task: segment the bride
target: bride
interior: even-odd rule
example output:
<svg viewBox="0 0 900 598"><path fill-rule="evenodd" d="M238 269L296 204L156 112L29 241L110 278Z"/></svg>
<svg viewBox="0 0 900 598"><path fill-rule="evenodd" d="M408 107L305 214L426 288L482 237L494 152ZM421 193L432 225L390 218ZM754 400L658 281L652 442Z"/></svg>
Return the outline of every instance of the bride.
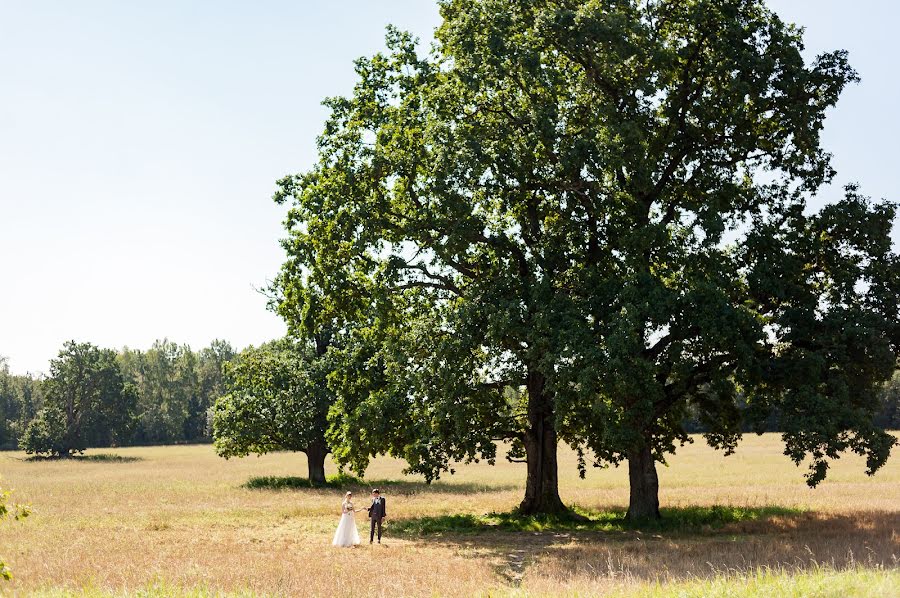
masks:
<svg viewBox="0 0 900 598"><path fill-rule="evenodd" d="M354 516L354 513L363 509L355 509L352 500L352 493L348 491L341 505L341 517L332 542L332 546L349 547L361 544Z"/></svg>

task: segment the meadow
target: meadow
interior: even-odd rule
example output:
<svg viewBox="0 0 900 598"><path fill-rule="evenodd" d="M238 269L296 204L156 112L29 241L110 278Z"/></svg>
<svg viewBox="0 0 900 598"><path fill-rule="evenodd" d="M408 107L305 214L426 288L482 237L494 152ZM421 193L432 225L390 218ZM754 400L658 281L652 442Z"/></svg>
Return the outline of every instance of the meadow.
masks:
<svg viewBox="0 0 900 598"><path fill-rule="evenodd" d="M91 450L78 460L37 461L15 452L0 453L2 485L15 489L14 500L32 504L33 516L0 527L0 553L13 570L14 580L0 586L3 595L76 596L136 595L342 596L670 596L900 596L900 463L895 456L873 479L865 476L862 459L847 455L833 465L827 481L817 489L806 488L800 470L783 455L778 435L747 436L735 455L726 457L706 447L701 438L680 450L660 472L663 523L638 529L621 520L628 496L626 469L590 469L585 480L578 477L573 452L560 448L561 496L591 520L579 524L510 516L523 494L524 466L510 463L467 465L430 486L402 472L402 461L377 458L363 480L339 476L331 463L332 487L315 489L303 485L307 462L302 454L283 453L225 461L215 456L210 445ZM343 492L353 490L358 507L372 486L379 486L389 501L384 544L344 550L330 546ZM367 536L364 513L357 514L359 529Z"/></svg>

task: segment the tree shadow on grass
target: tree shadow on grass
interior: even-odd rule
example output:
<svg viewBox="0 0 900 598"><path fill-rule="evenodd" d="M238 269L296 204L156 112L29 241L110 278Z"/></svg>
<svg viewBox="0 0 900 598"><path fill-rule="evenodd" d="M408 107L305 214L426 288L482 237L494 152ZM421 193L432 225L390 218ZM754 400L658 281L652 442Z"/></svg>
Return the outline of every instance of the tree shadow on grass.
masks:
<svg viewBox="0 0 900 598"><path fill-rule="evenodd" d="M762 570L797 572L817 572L823 569L844 570L897 568L897 533L900 528L900 513L880 511L825 513L806 511L794 514L778 515L734 521L696 535L685 534L680 536L654 535L605 545L587 542L573 542L566 546L552 547L547 550L547 561L542 565L563 576L596 575L586 564L606 561L608 575L627 575L644 580L680 581L698 577L709 578L718 575L742 575Z"/></svg>
<svg viewBox="0 0 900 598"><path fill-rule="evenodd" d="M845 513L822 513L778 506L751 507L715 506L662 509L662 521L638 524L625 521L624 510L578 511L587 521L545 517L527 517L512 513L494 513L486 515L455 515L393 520L390 525L389 534L428 543L435 542L458 547L461 553L490 558L499 574L515 587L531 572L538 576L565 579L629 578L652 582L667 582L725 575L744 574L763 569L811 572L825 567L840 570L862 567L897 568L897 535L900 528L900 512L864 511Z"/></svg>
<svg viewBox="0 0 900 598"><path fill-rule="evenodd" d="M437 482L429 484L422 481L360 478L345 474L328 476L324 484L314 484L307 478L292 476L264 476L252 477L241 486L248 489L269 490L305 490L327 488L354 490L358 492L362 489L366 492L377 487L384 496L413 496L424 493L433 494L474 494L486 492L494 492L514 489L517 486L509 485L458 483L449 483Z"/></svg>
<svg viewBox="0 0 900 598"><path fill-rule="evenodd" d="M446 534L469 534L495 531L508 532L599 532L607 533L622 532L684 533L693 534L709 532L729 524L741 522L762 520L775 516L789 516L801 514L802 510L778 506L744 507L718 505L661 509L662 519L655 521L643 521L633 522L626 519L624 509L615 508L601 511L596 511L574 508L575 516L523 515L516 512L501 513L430 516L396 521L394 525L398 534L413 537Z"/></svg>
<svg viewBox="0 0 900 598"><path fill-rule="evenodd" d="M126 463L135 462L143 460L142 458L133 456L126 456L109 453L97 453L99 454L81 455L75 455L62 457L58 456L32 456L22 459L28 462L50 462L54 461L65 462L91 462L114 463Z"/></svg>

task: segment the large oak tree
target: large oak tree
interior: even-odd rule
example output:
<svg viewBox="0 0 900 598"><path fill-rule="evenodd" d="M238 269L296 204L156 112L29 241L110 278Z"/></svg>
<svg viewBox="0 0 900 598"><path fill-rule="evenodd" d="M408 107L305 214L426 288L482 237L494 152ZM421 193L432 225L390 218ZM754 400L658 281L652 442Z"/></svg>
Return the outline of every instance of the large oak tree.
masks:
<svg viewBox="0 0 900 598"><path fill-rule="evenodd" d="M359 80L351 97L327 100L332 113L319 140L320 160L309 172L283 179L275 200L290 203L286 262L279 280L279 308L288 320L309 330L339 322L346 337L331 383L340 395L332 414L331 438L337 460L363 470L369 456L390 451L431 480L458 460L495 457L496 441L512 442L511 458L528 462L523 513L565 511L557 486L557 444L562 438L598 466L628 462L632 488L629 517L658 517L656 463L688 438L681 423L688 408L701 415L711 444L730 451L739 437L741 418L782 417L787 453L797 461L812 456L811 484L823 479L828 460L848 448L867 455L870 473L884 463L894 440L872 426L873 387L889 376L897 355L897 260L888 242L894 208L862 198L855 189L819 214L809 214L805 202L834 176L819 137L827 110L856 75L841 50L804 62L801 30L782 22L760 0L444 0L434 51L421 57L411 37L390 29L387 53L357 61Z"/></svg>
<svg viewBox="0 0 900 598"><path fill-rule="evenodd" d="M127 438L134 416L137 398L134 387L125 380L116 361L116 353L109 349L101 349L91 344L70 341L65 343L57 358L50 362L50 376L41 384L44 395L44 405L25 429L20 444L27 453L60 457L69 457L92 446L108 446L122 443Z"/></svg>

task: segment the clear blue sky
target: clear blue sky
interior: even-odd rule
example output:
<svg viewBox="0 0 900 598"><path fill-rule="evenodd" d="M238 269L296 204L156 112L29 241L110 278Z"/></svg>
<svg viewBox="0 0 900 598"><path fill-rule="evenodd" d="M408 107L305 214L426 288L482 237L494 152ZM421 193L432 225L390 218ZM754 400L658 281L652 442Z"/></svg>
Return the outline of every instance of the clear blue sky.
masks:
<svg viewBox="0 0 900 598"><path fill-rule="evenodd" d="M145 348L162 336L198 348L219 337L241 347L280 336L284 329L255 288L264 286L281 264L282 209L270 201L276 178L306 169L315 159L315 141L326 113L319 104L325 96L349 93L354 80L352 59L380 50L387 22L412 31L428 42L439 17L431 0L349 0L334 2L157 0L153 2L0 0L0 355L9 356L13 372L43 371L66 339L87 340L103 346ZM900 199L897 103L898 5L892 0L772 0L771 5L787 20L806 25L809 56L827 49L846 48L864 82L848 90L826 125L825 145L834 153L839 185L858 180L868 195ZM822 199L837 197L832 189Z"/></svg>

